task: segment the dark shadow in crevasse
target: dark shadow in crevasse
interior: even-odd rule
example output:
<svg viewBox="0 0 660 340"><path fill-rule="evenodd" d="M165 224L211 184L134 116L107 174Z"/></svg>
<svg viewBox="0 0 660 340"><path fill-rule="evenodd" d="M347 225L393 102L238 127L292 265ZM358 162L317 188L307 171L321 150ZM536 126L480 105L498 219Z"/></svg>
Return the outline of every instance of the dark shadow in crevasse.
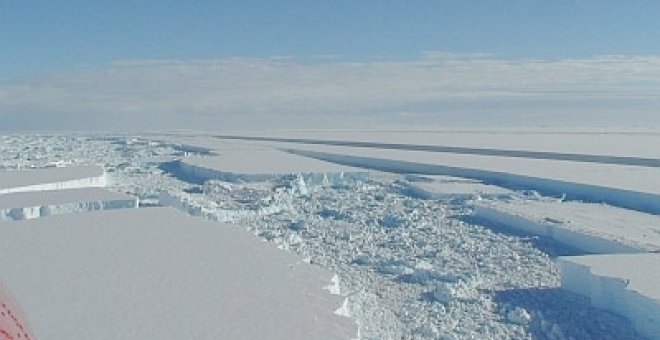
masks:
<svg viewBox="0 0 660 340"><path fill-rule="evenodd" d="M589 300L582 296L557 288L530 288L499 291L489 291L501 315L504 322L509 322L507 314L517 307L524 308L531 317L530 322L525 326L534 339L551 339L564 338L558 334L569 335L575 339L644 339L635 332L633 326L623 317L592 307Z"/></svg>

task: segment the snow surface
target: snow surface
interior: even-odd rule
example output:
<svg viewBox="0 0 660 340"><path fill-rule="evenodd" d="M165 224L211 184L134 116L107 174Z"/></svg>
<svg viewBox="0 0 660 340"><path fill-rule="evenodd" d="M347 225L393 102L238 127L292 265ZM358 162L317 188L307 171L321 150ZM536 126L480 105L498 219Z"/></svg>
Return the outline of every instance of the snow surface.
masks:
<svg viewBox="0 0 660 340"><path fill-rule="evenodd" d="M138 196L142 206L157 204L160 197L170 197L172 203L190 214L217 221L230 220L271 244L299 255L312 265L337 274L321 285L347 296L335 313L350 316L358 323L360 339L590 339L636 339L640 337L625 319L592 306L587 298L560 288L559 268L554 258L561 246L557 244L483 225L471 218L473 200L553 200L529 189L539 183L517 183L519 191L502 190L496 194L481 194L482 185L492 187L493 182L469 179L464 184L455 182L440 184L434 189L443 190L442 185L460 186L446 195L421 196L409 190L423 181L422 176L371 174L365 178L338 178L334 181L315 181L298 174L290 173L254 182L211 180L194 180L166 170L163 165L195 154L207 155L233 149L276 148L284 144L229 142L206 136L157 135L143 136L119 135L92 136L0 136L0 168L7 169L54 164L102 164L108 172L108 184L111 189ZM140 257L115 255L121 263L142 262ZM129 278L123 284L123 294L135 294ZM427 169L418 162L410 162L412 174ZM120 233L124 240L131 240L132 230ZM147 272L161 273L160 266L151 266ZM438 177L433 182L442 183L445 179ZM149 292L139 283L137 289ZM470 171L458 175L473 176ZM267 159L277 163L277 157Z"/></svg>
<svg viewBox="0 0 660 340"><path fill-rule="evenodd" d="M253 339L266 337L270 339L348 339L356 336L356 329L352 320L334 313L342 306L344 297L332 294L322 288L332 284L333 275L303 262L293 254L279 250L234 226L206 222L186 216L168 208L151 208L93 212L9 223L0 228L0 276L25 311L37 337L45 339Z"/></svg>
<svg viewBox="0 0 660 340"><path fill-rule="evenodd" d="M351 172L362 173L366 172L363 170L308 158L292 154L275 149L255 148L243 150L230 150L222 151L219 155L210 157L190 157L183 160L184 164L193 167L218 170L228 173L240 174L258 176L297 173L347 173Z"/></svg>
<svg viewBox="0 0 660 340"><path fill-rule="evenodd" d="M497 197L511 195L512 191L493 185L489 185L477 180L456 177L444 176L424 176L408 175L405 182L406 188L411 195L426 199L460 198L469 199L477 199L485 197Z"/></svg>
<svg viewBox="0 0 660 340"><path fill-rule="evenodd" d="M642 166L649 167L660 167L660 159L605 155L579 154L560 152L517 150L467 147L436 145L368 142L360 141L351 141L281 138L252 137L232 136L218 136L219 138L227 140L241 140L296 143L319 145L328 145L367 148L437 152L455 154L493 156L515 158L547 159L554 160L559 160L577 162Z"/></svg>
<svg viewBox="0 0 660 340"><path fill-rule="evenodd" d="M138 199L129 195L110 191L98 188L83 188L81 189L76 189L22 192L0 195L0 221L28 219L61 214L97 210L132 208L138 207Z"/></svg>
<svg viewBox="0 0 660 340"><path fill-rule="evenodd" d="M478 218L533 234L552 238L558 242L586 252L595 253L612 253L654 251L660 251L660 216L654 215L598 204L575 202L564 202L556 200L514 200L502 201L491 200L478 202L475 208L474 215Z"/></svg>
<svg viewBox="0 0 660 340"><path fill-rule="evenodd" d="M79 166L56 167L22 170L10 170L0 171L0 194L31 191L56 190L89 187L104 187L106 184L106 175L103 168L99 166L91 166L77 165Z"/></svg>
<svg viewBox="0 0 660 340"><path fill-rule="evenodd" d="M371 130L357 130L353 131L339 130L322 130L261 132L253 135L260 137L291 138L320 140L356 141L382 143L415 144L419 145L510 150L613 156L660 159L660 150L655 146L660 145L660 133L632 131L561 131L545 129L539 129L534 131L500 130L474 130L470 131L450 130L407 131L403 130L387 130L383 131ZM200 138L192 143L199 143Z"/></svg>
<svg viewBox="0 0 660 340"><path fill-rule="evenodd" d="M644 253L642 254L619 254L560 257L558 261L562 275L562 287L573 292L589 297L594 306L608 310L627 317L641 334L651 339L660 339L660 270L660 254L654 253Z"/></svg>
<svg viewBox="0 0 660 340"><path fill-rule="evenodd" d="M208 150L213 156L201 156L187 157L181 160L165 163L160 168L183 180L202 183L207 180L222 180L231 182L244 181L262 181L272 179L284 174L301 174L307 181L335 181L347 176L366 178L367 174L365 170L344 166L296 155L269 147L260 146L253 143L220 143L215 139L211 139L209 143L203 143L205 147L195 147L199 149Z"/></svg>

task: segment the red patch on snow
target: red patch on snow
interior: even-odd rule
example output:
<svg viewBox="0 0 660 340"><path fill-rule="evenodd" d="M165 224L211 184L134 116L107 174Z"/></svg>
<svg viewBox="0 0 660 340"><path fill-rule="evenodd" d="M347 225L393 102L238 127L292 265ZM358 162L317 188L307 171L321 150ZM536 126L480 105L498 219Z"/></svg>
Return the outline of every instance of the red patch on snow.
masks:
<svg viewBox="0 0 660 340"><path fill-rule="evenodd" d="M29 329L26 320L12 297L4 286L0 283L0 340L34 340L35 338Z"/></svg>

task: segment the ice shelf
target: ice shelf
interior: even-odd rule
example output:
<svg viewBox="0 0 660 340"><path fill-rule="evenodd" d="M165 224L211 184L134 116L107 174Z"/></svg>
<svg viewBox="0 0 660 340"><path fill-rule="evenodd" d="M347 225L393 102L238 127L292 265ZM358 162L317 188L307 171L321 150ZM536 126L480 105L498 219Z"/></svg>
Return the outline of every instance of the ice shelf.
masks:
<svg viewBox="0 0 660 340"><path fill-rule="evenodd" d="M347 339L357 337L357 327L350 318L338 314L345 297L332 294L333 275L302 261L296 256L262 241L239 226L208 222L186 216L170 208L144 208L93 212L84 214L73 214L9 223L0 228L0 276L23 310L36 336L45 339Z"/></svg>
<svg viewBox="0 0 660 340"><path fill-rule="evenodd" d="M514 200L509 202L503 201L485 201L479 202L475 205L474 216L492 223L515 229L527 233L551 238L560 243L590 253L624 253L660 250L660 216L654 215L594 203L547 201Z"/></svg>
<svg viewBox="0 0 660 340"><path fill-rule="evenodd" d="M202 182L206 180L215 179L231 182L240 181L262 181L272 179L278 176L289 174L302 174L305 180L311 183L320 182L326 180L332 182L347 176L358 178L367 178L367 172L361 169L344 166L308 158L269 148L250 148L246 149L221 151L219 155L208 157L189 157L169 165L168 171L174 172L181 177L186 177L194 181Z"/></svg>
<svg viewBox="0 0 660 340"><path fill-rule="evenodd" d="M660 339L660 270L660 254L654 253L642 253L640 254L618 254L559 257L558 262L560 267L562 288L587 297L591 300L592 305L615 313L627 318L641 335L654 339Z"/></svg>
<svg viewBox="0 0 660 340"><path fill-rule="evenodd" d="M536 130L500 130L496 129L478 130L395 130L380 131L376 130L328 130L260 132L257 137L288 139L300 139L310 141L338 141L348 143L354 142L409 145L440 146L466 148L500 149L528 152L540 152L582 154L602 156L614 156L648 158L659 160L660 154L655 146L660 144L660 135L656 133L643 133L607 131L555 131L543 128ZM190 140L191 143L197 143L204 138L196 137Z"/></svg>
<svg viewBox="0 0 660 340"><path fill-rule="evenodd" d="M511 191L501 187L485 184L481 181L457 177L443 176L420 176L408 175L404 184L409 195L425 199L434 199L457 198L467 199L481 197L489 197L510 194Z"/></svg>
<svg viewBox="0 0 660 340"><path fill-rule="evenodd" d="M104 187L107 183L106 175L104 169L99 166L69 166L67 167L55 167L35 169L0 171L0 194L31 191L57 190L90 187Z"/></svg>
<svg viewBox="0 0 660 340"><path fill-rule="evenodd" d="M87 211L129 208L137 208L138 202L137 197L133 197L126 194L114 192L99 188L82 188L76 189L23 192L13 193L0 195L0 222L5 221L29 219L47 216Z"/></svg>

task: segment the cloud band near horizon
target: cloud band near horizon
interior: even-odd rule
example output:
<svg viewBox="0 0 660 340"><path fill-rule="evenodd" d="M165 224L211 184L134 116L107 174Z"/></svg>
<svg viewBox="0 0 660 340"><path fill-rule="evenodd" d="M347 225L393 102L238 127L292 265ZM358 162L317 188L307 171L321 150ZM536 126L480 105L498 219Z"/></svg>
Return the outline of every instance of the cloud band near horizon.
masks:
<svg viewBox="0 0 660 340"><path fill-rule="evenodd" d="M397 127L407 124L428 127L458 126L463 127L558 125L621 124L660 124L660 56L599 56L588 59L537 60L505 60L486 55L457 55L441 53L428 53L416 60L352 62L331 58L308 61L285 58L198 60L151 60L121 61L98 68L59 73L0 85L0 127L4 130L88 129L92 130L225 129L293 128L342 128Z"/></svg>

